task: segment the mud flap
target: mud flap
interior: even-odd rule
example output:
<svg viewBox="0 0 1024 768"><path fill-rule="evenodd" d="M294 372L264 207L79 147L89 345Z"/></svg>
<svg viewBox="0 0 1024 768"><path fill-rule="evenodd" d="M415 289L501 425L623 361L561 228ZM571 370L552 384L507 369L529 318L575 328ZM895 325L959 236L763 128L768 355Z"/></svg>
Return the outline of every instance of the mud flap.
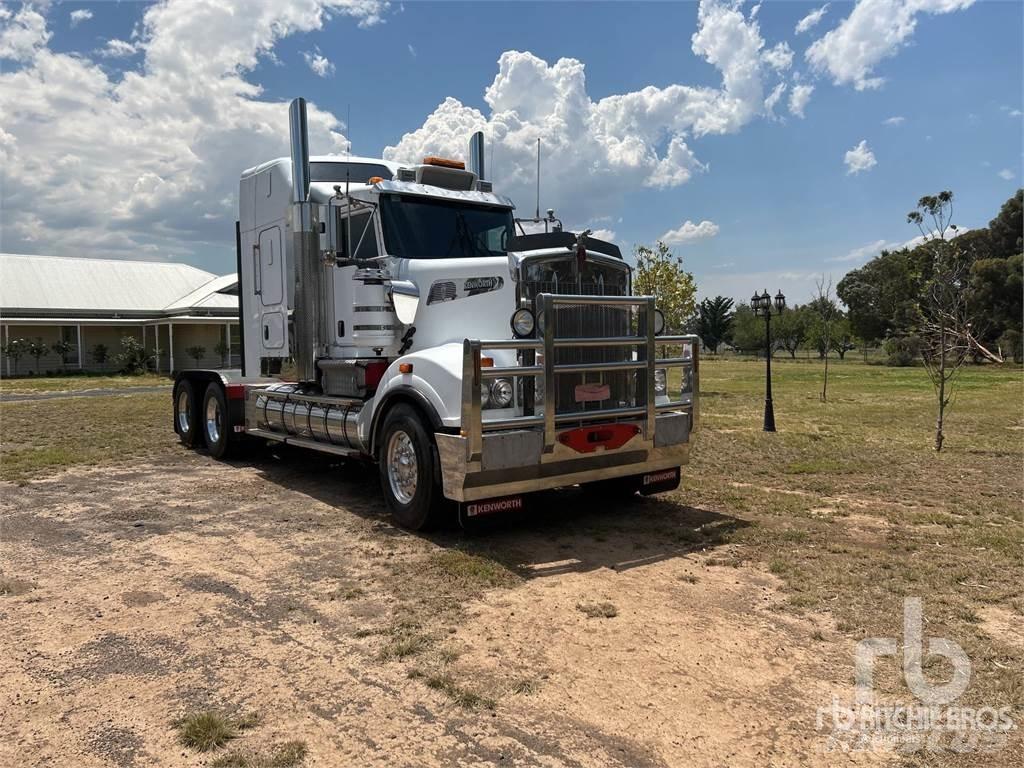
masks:
<svg viewBox="0 0 1024 768"><path fill-rule="evenodd" d="M677 467L669 469L656 471L639 475L640 483L639 491L641 495L649 495L674 490L679 487L681 476L681 468Z"/></svg>
<svg viewBox="0 0 1024 768"><path fill-rule="evenodd" d="M467 530L478 521L483 518L504 513L520 512L525 509L525 495L514 495L474 501L458 503L458 518L460 527Z"/></svg>

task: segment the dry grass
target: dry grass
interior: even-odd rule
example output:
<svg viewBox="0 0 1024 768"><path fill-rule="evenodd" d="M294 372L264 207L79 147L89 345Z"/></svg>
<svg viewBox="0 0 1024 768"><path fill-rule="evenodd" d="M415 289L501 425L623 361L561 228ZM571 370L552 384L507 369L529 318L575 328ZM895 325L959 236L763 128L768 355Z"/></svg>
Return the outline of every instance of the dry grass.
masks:
<svg viewBox="0 0 1024 768"><path fill-rule="evenodd" d="M235 751L220 756L210 763L211 768L293 768L302 764L307 754L307 748L304 742L296 740L277 745L264 752L253 752Z"/></svg>
<svg viewBox="0 0 1024 768"><path fill-rule="evenodd" d="M145 386L170 385L172 381L167 375L142 374L137 376L117 375L74 375L50 377L8 378L0 379L0 393L21 394L66 391L78 391L96 389L118 389Z"/></svg>
<svg viewBox="0 0 1024 768"><path fill-rule="evenodd" d="M130 395L0 403L0 480L22 481L47 475L75 465L97 465L159 455L176 449L177 443L171 422L171 398L169 393L140 393Z"/></svg>
<svg viewBox="0 0 1024 768"><path fill-rule="evenodd" d="M576 609L584 614L589 618L613 618L618 615L618 611L615 605L609 602L581 602L576 605Z"/></svg>
<svg viewBox="0 0 1024 768"><path fill-rule="evenodd" d="M947 445L941 454L933 452L934 396L924 371L843 362L833 367L827 403L819 402L821 367L815 364L777 360L773 366L777 434L761 432L764 362L702 361L702 426L678 496L687 504L735 516L749 523L729 533L730 555L711 558L708 564L761 564L784 582L789 610L831 612L840 631L852 637L901 636L903 597L921 596L930 635L950 638L964 646L975 667L967 704L1004 702L1024 706L1024 699L1005 683L1004 666L1020 652L988 636L977 612L982 604L1003 605L1024 618L1024 530L1021 464L1024 454L1024 378L1019 368L970 367L963 374L946 425ZM891 693L906 694L898 669L881 679Z"/></svg>

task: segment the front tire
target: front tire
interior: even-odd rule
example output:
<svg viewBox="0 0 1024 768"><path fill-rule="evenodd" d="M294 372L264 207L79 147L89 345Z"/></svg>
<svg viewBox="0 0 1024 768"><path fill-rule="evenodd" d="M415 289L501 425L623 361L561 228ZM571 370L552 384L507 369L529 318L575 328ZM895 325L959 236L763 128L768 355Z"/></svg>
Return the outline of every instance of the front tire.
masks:
<svg viewBox="0 0 1024 768"><path fill-rule="evenodd" d="M201 422L205 441L210 454L215 458L220 459L226 458L229 453L229 425L227 401L223 386L217 383L210 383L206 390L201 411L202 417Z"/></svg>
<svg viewBox="0 0 1024 768"><path fill-rule="evenodd" d="M435 457L433 442L416 410L405 404L397 404L387 413L382 427L378 463L382 488L389 508L396 522L402 527L413 530L425 530L437 525L444 499L441 490L435 479Z"/></svg>
<svg viewBox="0 0 1024 768"><path fill-rule="evenodd" d="M198 418L196 412L196 397L194 387L189 380L185 379L179 382L174 392L174 418L175 430L183 446L190 449L197 447L200 443L198 424Z"/></svg>

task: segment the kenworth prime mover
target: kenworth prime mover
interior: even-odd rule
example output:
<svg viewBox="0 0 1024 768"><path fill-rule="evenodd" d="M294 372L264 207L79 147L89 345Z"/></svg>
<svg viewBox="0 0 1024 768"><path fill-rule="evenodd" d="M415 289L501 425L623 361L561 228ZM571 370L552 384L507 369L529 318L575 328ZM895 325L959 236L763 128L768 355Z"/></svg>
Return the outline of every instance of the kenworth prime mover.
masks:
<svg viewBox="0 0 1024 768"><path fill-rule="evenodd" d="M632 295L630 270L616 245L564 230L552 213L529 221L544 232L526 234L510 200L494 191L485 176L482 133L470 138L469 164L432 156L415 165L346 156L309 156L304 99L289 105L291 156L257 165L241 174L236 240L242 371L186 370L177 373L173 394L174 428L185 447L206 447L215 458L227 458L247 441L271 441L377 463L384 496L398 524L413 529L427 528L454 502L463 524L476 516L523 508L525 493L578 484L596 484L609 495L647 494L676 488L698 420L698 343L694 336L667 336L654 297Z"/></svg>

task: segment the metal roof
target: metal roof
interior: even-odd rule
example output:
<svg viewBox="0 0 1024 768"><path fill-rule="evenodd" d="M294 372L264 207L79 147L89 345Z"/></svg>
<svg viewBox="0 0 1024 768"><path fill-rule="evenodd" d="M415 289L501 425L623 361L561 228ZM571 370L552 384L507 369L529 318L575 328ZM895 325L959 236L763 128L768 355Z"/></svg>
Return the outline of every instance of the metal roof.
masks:
<svg viewBox="0 0 1024 768"><path fill-rule="evenodd" d="M236 275L218 276L189 265L177 263L12 254L0 254L0 313L6 316L31 314L94 315L111 315L122 314L159 316L196 310L209 311L219 315L237 313L237 296L219 293L237 283Z"/></svg>

